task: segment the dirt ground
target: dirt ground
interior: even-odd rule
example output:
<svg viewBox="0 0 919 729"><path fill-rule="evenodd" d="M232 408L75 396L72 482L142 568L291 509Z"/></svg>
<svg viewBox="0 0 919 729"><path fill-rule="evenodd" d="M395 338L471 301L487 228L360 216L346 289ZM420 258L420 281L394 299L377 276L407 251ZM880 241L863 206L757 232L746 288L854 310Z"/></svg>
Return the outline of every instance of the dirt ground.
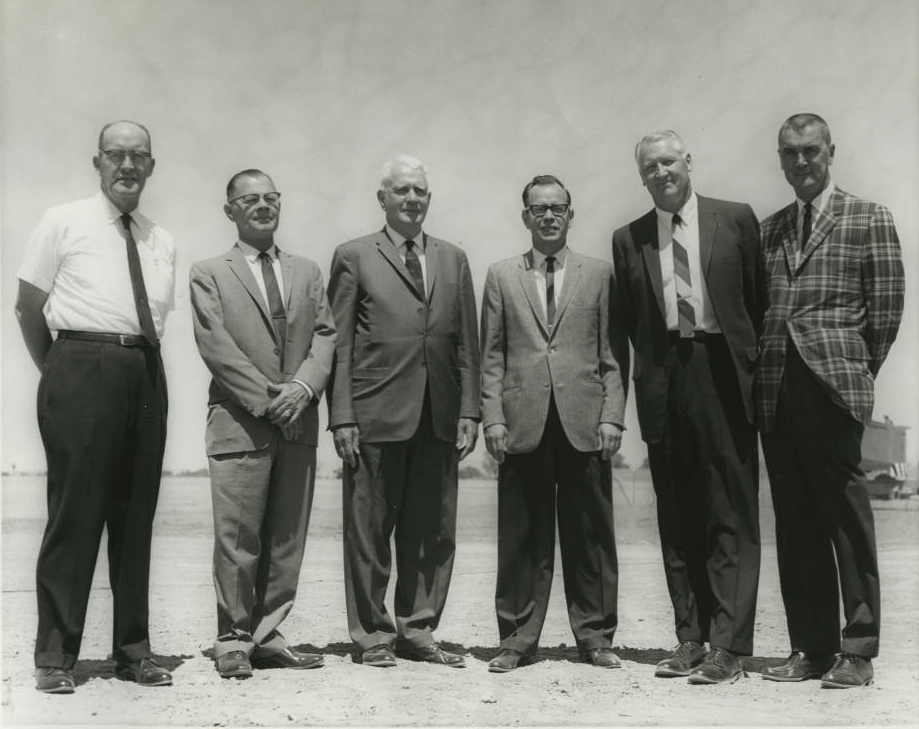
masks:
<svg viewBox="0 0 919 729"><path fill-rule="evenodd" d="M325 653L326 667L314 671L264 670L245 681L220 679L208 654L215 627L210 561L212 540L209 493L206 478L168 478L163 485L155 532L151 614L153 647L162 664L174 672L174 687L146 688L116 680L108 660L112 610L103 547L90 604L74 695L46 696L34 690L32 656L36 617L33 570L45 516L43 478L4 478L2 485L2 720L3 726L272 726L540 726L555 725L676 726L919 725L917 653L919 649L919 501L876 502L884 617L881 652L873 687L846 691L821 690L819 683L781 684L761 680L762 666L780 662L788 648L775 563L772 515L766 487L762 488L763 553L754 656L746 660L747 677L729 686L691 686L682 679L654 679L653 666L676 642L659 553L652 493L645 477L617 471L615 512L620 565L619 621L614 647L624 661L620 670L602 670L579 663L565 613L559 566L537 663L506 675L489 674L486 667L498 640L493 604L496 558L494 483L464 480L460 488L458 549L451 591L438 636L445 647L467 655L465 670L402 661L392 669L366 668L353 661L345 621L340 538L340 488L334 480L319 480L297 603L282 629L294 645Z"/></svg>

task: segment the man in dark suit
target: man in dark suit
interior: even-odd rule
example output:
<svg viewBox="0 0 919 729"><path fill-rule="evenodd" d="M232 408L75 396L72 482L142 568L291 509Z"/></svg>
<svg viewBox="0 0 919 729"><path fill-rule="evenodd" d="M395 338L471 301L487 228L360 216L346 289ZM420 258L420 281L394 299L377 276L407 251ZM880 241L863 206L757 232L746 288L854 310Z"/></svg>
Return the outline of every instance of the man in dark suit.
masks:
<svg viewBox="0 0 919 729"><path fill-rule="evenodd" d="M656 208L613 234L613 244L619 311L612 324L625 326L634 348L634 380L642 438L647 442L666 577L674 611L678 647L655 668L657 677L688 676L691 683L733 682L743 674L742 656L751 654L760 556L758 513L758 458L752 388L763 302L758 223L749 205L696 196L690 182L691 158L679 136L670 130L646 135L635 148L639 172Z"/></svg>
<svg viewBox="0 0 919 729"><path fill-rule="evenodd" d="M611 646L617 623L618 568L613 526L611 456L620 448L625 398L617 362L620 351L613 352L609 343L610 264L579 255L567 247L567 233L574 214L569 191L552 175L535 177L523 190L522 221L531 234L532 248L524 254L495 263L488 270L482 312L482 398L483 430L488 451L499 463L498 490L498 566L496 606L501 646L488 668L492 672L507 672L530 660L536 651L548 605L554 564L557 507L565 591L570 623L583 660L598 667L615 668L621 665Z"/></svg>
<svg viewBox="0 0 919 729"><path fill-rule="evenodd" d="M763 330L762 360L757 379L758 417L775 510L779 570L792 651L786 663L763 669L763 678L790 682L820 677L824 687L864 686L873 680L872 658L878 654L880 611L879 579L873 516L860 465L863 424L871 419L874 396L873 383L897 334L904 305L904 274L898 238L890 212L883 206L856 197L837 188L828 173L836 152L825 120L807 112L789 117L778 132L778 151L782 169L798 199L763 221L763 249L769 304ZM840 586L846 623L840 640L839 599Z"/></svg>
<svg viewBox="0 0 919 729"><path fill-rule="evenodd" d="M400 156L385 165L377 197L387 219L383 230L340 245L334 253L328 292L339 333L330 396L330 424L338 454L343 458L343 527L346 597L350 635L361 652L364 665L383 667L395 665L394 647L406 658L457 667L464 665L463 657L443 650L433 638L446 600L454 560L458 462L472 451L476 442L479 412L479 357L473 284L464 251L421 231L431 198L424 166L412 157ZM392 558L390 540L394 532L398 574L394 600L395 624L384 605Z"/></svg>
<svg viewBox="0 0 919 729"><path fill-rule="evenodd" d="M69 694L76 688L72 672L80 650L88 601L103 528L107 533L109 576L113 600L112 654L116 677L146 686L171 685L172 675L152 657L149 632L149 574L153 523L158 497L166 435L167 387L159 348L166 317L174 302L175 244L171 235L139 210L141 194L155 167L149 131L137 122L123 120L105 125L100 134L94 165L100 177L100 190L94 197L49 208L32 234L21 269L16 311L27 348L41 372L37 401L39 427L46 454L48 519L38 557L37 576L38 627L34 656L36 688L44 693Z"/></svg>
<svg viewBox="0 0 919 729"><path fill-rule="evenodd" d="M269 176L258 170L245 170L230 178L224 212L237 227L238 241L226 254L194 264L189 275L195 336L199 351L213 378L209 391L206 442L210 470L215 534L214 565L218 626L214 650L218 673L223 677L247 678L253 667L312 668L322 666L323 656L295 650L278 629L294 603L311 509L315 473L319 399L330 375L336 331L318 266L311 260L280 251L273 241L280 217L280 196Z"/></svg>

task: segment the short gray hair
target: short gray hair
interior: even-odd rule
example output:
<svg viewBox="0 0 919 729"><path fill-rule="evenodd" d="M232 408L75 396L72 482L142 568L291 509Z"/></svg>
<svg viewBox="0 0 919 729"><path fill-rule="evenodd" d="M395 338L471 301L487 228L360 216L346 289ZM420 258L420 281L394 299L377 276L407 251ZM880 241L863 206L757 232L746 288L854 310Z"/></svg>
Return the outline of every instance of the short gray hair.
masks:
<svg viewBox="0 0 919 729"><path fill-rule="evenodd" d="M675 132L671 130L660 130L645 135L635 146L634 155L636 162L638 162L641 149L644 145L666 140L673 142L682 156L686 155L686 147L681 137Z"/></svg>
<svg viewBox="0 0 919 729"><path fill-rule="evenodd" d="M827 146L831 146L832 142L829 126L823 118L816 114L807 112L808 113L798 113L791 116L783 122L778 134L779 138L786 129L790 129L796 132L801 133L807 127L812 125L817 126L820 130Z"/></svg>
<svg viewBox="0 0 919 729"><path fill-rule="evenodd" d="M392 172L395 167L406 167L412 170L418 170L427 177L427 168L425 164L415 157L408 155L400 154L387 161L383 166L381 172L380 189L387 189L392 181Z"/></svg>

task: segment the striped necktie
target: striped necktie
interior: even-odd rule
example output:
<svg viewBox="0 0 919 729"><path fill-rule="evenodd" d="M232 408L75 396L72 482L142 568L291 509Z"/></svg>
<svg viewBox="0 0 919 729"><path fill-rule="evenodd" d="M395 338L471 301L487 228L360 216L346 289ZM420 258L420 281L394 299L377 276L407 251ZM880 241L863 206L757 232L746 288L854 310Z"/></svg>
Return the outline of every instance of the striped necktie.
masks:
<svg viewBox="0 0 919 729"><path fill-rule="evenodd" d="M417 289L423 300L426 298L424 280L420 262L417 254L414 249L415 245L415 240L405 240L405 265L411 275Z"/></svg>
<svg viewBox="0 0 919 729"><path fill-rule="evenodd" d="M692 288L688 253L682 240L683 234L681 226L682 222L679 215L674 214L673 219L672 246L677 299L678 319L678 327L681 337L691 337L696 325L695 312L691 302Z"/></svg>

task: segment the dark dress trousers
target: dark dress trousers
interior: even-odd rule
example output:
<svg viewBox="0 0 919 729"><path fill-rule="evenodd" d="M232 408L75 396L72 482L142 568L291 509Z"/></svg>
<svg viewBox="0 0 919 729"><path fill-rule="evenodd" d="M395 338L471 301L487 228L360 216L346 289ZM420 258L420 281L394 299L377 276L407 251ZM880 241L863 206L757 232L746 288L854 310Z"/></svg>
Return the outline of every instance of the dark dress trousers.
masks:
<svg viewBox="0 0 919 729"><path fill-rule="evenodd" d="M634 347L633 376L641 433L648 445L649 463L657 501L658 521L665 572L673 606L677 640L706 642L742 655L751 655L760 559L758 508L758 458L752 388L763 302L758 223L749 205L698 197L698 227L702 275L721 333L680 339L678 333L666 331L657 220L654 210L613 233L613 246L618 310L612 325L624 327Z"/></svg>
<svg viewBox="0 0 919 729"><path fill-rule="evenodd" d="M356 467L343 466L343 531L346 599L350 636L362 650L400 638L417 647L430 644L444 608L454 560L458 460L455 445L459 417L479 418L479 360L473 285L465 252L450 243L423 235L428 290L424 297L384 230L340 245L335 252L330 273L329 296L339 334L332 379L329 386L329 426L356 425L360 431L360 456ZM384 604L392 563L391 540L394 536L398 572L394 600L395 623Z"/></svg>

